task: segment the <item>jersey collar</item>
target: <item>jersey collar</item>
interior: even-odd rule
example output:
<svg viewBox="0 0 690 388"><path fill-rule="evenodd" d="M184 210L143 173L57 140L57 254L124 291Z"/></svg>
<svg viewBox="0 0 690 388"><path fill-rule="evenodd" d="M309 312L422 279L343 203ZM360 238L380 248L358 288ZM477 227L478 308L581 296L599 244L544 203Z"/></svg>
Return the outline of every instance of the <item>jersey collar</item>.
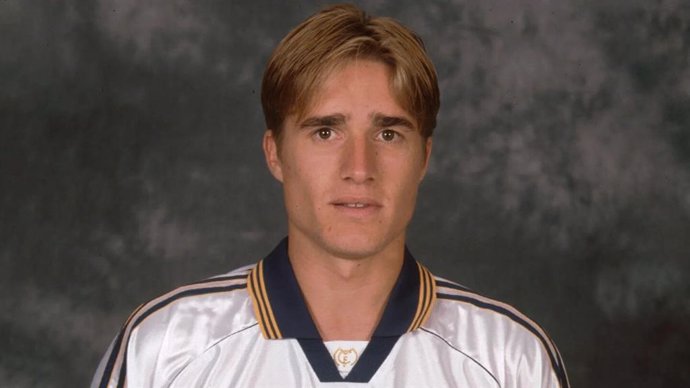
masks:
<svg viewBox="0 0 690 388"><path fill-rule="evenodd" d="M255 315L264 337L268 339L294 338L320 340L321 338L309 313L295 276L287 254L288 238L284 238L279 244L265 259L261 260L251 272L248 279L248 290L252 299ZM426 268L417 262L406 247L402 268L388 301L380 322L374 332L373 337L396 337L420 327L429 316L436 296L434 278Z"/></svg>

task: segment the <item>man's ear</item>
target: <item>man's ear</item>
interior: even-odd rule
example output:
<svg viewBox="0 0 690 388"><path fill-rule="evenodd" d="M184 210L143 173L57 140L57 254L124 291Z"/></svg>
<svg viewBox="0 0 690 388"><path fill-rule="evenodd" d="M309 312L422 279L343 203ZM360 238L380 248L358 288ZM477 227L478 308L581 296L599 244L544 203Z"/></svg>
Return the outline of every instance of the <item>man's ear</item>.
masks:
<svg viewBox="0 0 690 388"><path fill-rule="evenodd" d="M420 182L422 181L426 174L429 164L430 157L432 149L432 138L428 137L425 144L424 149L424 159L423 164L424 162L422 173L420 178Z"/></svg>
<svg viewBox="0 0 690 388"><path fill-rule="evenodd" d="M283 181L282 163L281 162L278 153L278 148L277 141L271 129L265 131L262 143L267 165L271 173L276 179L282 183Z"/></svg>

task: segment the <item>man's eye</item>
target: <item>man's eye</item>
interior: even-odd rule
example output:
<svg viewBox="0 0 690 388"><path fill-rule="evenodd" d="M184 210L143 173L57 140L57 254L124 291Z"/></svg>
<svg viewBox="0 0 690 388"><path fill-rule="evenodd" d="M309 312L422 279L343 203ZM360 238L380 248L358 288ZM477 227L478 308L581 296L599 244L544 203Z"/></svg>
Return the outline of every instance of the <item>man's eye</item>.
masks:
<svg viewBox="0 0 690 388"><path fill-rule="evenodd" d="M397 134L395 131L388 129L386 129L381 132L381 137L384 141L388 142L392 141L396 139Z"/></svg>
<svg viewBox="0 0 690 388"><path fill-rule="evenodd" d="M316 135L322 140L328 140L332 135L332 130L329 128L321 128L317 130Z"/></svg>

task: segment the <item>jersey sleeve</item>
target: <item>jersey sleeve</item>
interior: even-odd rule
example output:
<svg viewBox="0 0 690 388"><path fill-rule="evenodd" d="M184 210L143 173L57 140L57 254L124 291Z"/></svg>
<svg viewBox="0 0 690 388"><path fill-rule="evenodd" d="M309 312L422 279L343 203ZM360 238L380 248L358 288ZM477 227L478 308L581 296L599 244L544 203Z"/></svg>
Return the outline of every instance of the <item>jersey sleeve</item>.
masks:
<svg viewBox="0 0 690 388"><path fill-rule="evenodd" d="M245 293L247 273L253 266L247 266L227 274L184 285L149 301L136 308L126 321L104 355L92 381L91 388L145 387L149 388L168 387L185 367L208 348L233 331L234 326L228 322L239 324L243 327L255 323L253 314L242 314L243 320L233 319L238 316L238 311L251 311Z"/></svg>
<svg viewBox="0 0 690 388"><path fill-rule="evenodd" d="M145 305L142 305L132 313L111 343L103 357L92 380L91 388L151 387L155 387L157 374L161 374L157 369L157 360L164 341L167 324L166 319L158 319L151 325L147 325L148 321L140 325L142 318L147 315Z"/></svg>
<svg viewBox="0 0 690 388"><path fill-rule="evenodd" d="M527 351L520 355L515 371L515 388L569 388L568 379L561 361L552 362L548 353L544 351L541 346L535 346L531 351ZM558 352L554 347L556 357L560 359Z"/></svg>
<svg viewBox="0 0 690 388"><path fill-rule="evenodd" d="M139 327L132 329L126 324L111 344L102 359L91 383L91 388L151 387L165 386L176 372L175 366L160 362L161 349L164 347L166 330L163 325L162 330L143 330Z"/></svg>
<svg viewBox="0 0 690 388"><path fill-rule="evenodd" d="M505 388L570 388L564 365L559 352L555 345L547 335L543 337L536 337L528 335L523 335L516 339L511 339L507 351L505 363L506 369L506 383Z"/></svg>
<svg viewBox="0 0 690 388"><path fill-rule="evenodd" d="M111 342L104 356L102 357L100 362L92 379L91 383L90 388L98 388L102 386L102 382L107 362L108 362L109 355L112 351L113 346L116 340L116 338L111 341Z"/></svg>

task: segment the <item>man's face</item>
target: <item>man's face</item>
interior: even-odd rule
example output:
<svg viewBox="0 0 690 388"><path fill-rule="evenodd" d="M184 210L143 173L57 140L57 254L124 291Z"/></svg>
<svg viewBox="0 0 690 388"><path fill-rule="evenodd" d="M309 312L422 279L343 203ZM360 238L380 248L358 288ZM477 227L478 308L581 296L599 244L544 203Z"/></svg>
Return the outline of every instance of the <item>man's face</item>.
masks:
<svg viewBox="0 0 690 388"><path fill-rule="evenodd" d="M291 240L309 244L311 248L342 258L358 258L369 257L393 246L402 246L405 238L405 230L413 214L418 187L426 170L431 143L422 138L413 117L398 105L391 92L388 67L383 63L366 60L351 61L332 73L317 92L313 104L299 121L294 115L286 118L279 151L271 132L267 131L264 141L264 148L271 173L283 184L285 202L288 218L288 232Z"/></svg>

